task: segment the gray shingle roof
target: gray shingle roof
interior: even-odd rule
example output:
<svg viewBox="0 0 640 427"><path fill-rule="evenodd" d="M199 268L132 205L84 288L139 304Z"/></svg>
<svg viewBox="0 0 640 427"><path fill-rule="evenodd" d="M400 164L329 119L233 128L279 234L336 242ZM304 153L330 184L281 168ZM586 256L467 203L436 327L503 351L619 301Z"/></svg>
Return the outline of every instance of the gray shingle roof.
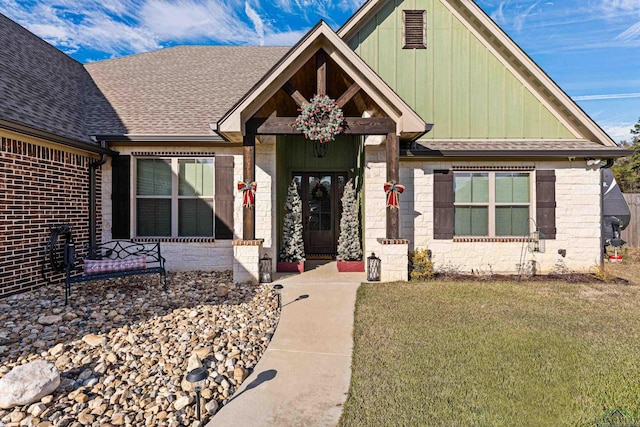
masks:
<svg viewBox="0 0 640 427"><path fill-rule="evenodd" d="M91 135L211 135L209 124L217 122L290 48L285 47L229 46L183 46L83 65L0 13L0 120L13 122L56 135L89 143Z"/></svg>
<svg viewBox="0 0 640 427"><path fill-rule="evenodd" d="M105 105L95 102L94 98L89 99L88 112L88 126L90 134L105 135L121 134L138 135L211 135L209 123L215 123L254 85L263 77L290 48L285 47L233 46L181 46L115 59L92 63L85 66L97 86L113 108L112 112L104 111Z"/></svg>
<svg viewBox="0 0 640 427"><path fill-rule="evenodd" d="M89 77L81 64L0 13L0 62L2 68L0 72L0 119L26 125L32 128L72 139L89 142L89 137L86 131L83 103L85 86L91 83Z"/></svg>

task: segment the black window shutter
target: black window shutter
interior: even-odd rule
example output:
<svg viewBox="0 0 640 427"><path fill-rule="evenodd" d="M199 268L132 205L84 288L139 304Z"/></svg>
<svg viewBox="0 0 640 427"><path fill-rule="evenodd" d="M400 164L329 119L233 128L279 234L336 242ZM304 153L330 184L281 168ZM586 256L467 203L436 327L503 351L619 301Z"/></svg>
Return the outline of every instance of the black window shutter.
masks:
<svg viewBox="0 0 640 427"><path fill-rule="evenodd" d="M556 208L555 185L556 179L554 170L538 170L536 173L536 223L539 231L543 233L546 239L556 239Z"/></svg>
<svg viewBox="0 0 640 427"><path fill-rule="evenodd" d="M234 214L234 160L233 156L216 156L215 161L215 239L233 239L234 221L233 222Z"/></svg>
<svg viewBox="0 0 640 427"><path fill-rule="evenodd" d="M120 155L112 159L112 239L130 239L130 196L131 192L130 175L131 156L127 155Z"/></svg>
<svg viewBox="0 0 640 427"><path fill-rule="evenodd" d="M434 170L434 239L452 239L454 236L454 200L453 177L453 172L448 170Z"/></svg>

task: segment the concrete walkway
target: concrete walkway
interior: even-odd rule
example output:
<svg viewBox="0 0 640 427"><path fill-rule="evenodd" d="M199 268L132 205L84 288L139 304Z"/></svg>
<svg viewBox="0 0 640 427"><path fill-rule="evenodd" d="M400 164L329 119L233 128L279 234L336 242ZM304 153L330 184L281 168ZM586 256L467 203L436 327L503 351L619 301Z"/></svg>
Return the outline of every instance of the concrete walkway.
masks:
<svg viewBox="0 0 640 427"><path fill-rule="evenodd" d="M360 283L366 280L365 273L338 273L335 262L330 262L320 266L318 261L316 267L302 274L276 274L273 284L282 284L282 311L280 320L272 341L251 375L245 381L229 402L213 418L207 427L247 426L335 426L339 420L350 384L354 313L356 293Z"/></svg>

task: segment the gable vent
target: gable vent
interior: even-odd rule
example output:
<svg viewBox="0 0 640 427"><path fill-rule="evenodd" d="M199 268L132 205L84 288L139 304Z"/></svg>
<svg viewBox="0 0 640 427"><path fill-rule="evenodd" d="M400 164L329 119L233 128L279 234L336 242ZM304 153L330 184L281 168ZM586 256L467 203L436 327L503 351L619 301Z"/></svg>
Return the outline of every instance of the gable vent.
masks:
<svg viewBox="0 0 640 427"><path fill-rule="evenodd" d="M403 48L408 49L426 49L426 10L403 10Z"/></svg>

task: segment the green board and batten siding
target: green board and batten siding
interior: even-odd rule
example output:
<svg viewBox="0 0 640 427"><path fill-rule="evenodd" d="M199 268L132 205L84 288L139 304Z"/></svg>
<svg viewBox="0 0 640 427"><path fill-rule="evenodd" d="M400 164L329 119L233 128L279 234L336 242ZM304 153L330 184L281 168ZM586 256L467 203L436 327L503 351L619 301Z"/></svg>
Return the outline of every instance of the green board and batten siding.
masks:
<svg viewBox="0 0 640 427"><path fill-rule="evenodd" d="M440 0L396 0L388 2L358 31L346 43L366 62L426 121L434 124L433 129L420 139L486 139L526 139L533 138L556 139L575 139L575 137L494 55ZM402 49L402 10L426 10L427 28L427 49Z"/></svg>

